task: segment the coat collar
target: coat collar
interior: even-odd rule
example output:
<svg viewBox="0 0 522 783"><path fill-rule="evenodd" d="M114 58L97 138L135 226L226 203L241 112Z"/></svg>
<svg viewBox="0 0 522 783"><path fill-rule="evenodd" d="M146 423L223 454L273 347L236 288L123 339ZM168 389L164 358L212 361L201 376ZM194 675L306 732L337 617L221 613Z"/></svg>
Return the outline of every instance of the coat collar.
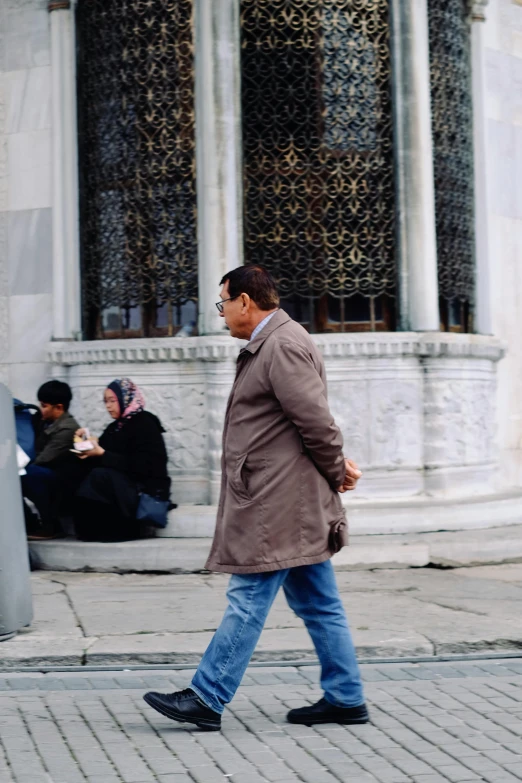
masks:
<svg viewBox="0 0 522 783"><path fill-rule="evenodd" d="M291 320L290 316L283 310L279 309L270 320L263 328L256 337L252 340L241 350L240 355L246 352L253 354L257 352L268 336L274 332L277 328Z"/></svg>
<svg viewBox="0 0 522 783"><path fill-rule="evenodd" d="M43 429L44 433L48 435L53 434L60 430L65 429L77 429L76 422L70 413L66 411L54 422L48 426Z"/></svg>

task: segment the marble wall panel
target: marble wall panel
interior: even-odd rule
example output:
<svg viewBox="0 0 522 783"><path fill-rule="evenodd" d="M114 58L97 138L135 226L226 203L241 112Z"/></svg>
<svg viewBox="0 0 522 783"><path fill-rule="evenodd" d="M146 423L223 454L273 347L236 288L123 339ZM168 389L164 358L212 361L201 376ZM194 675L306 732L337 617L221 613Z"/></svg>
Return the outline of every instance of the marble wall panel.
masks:
<svg viewBox="0 0 522 783"><path fill-rule="evenodd" d="M522 140L522 128L518 129L510 123L493 120L488 120L487 131L491 163L489 177L489 198L491 206L491 210L494 214L512 218L521 217L518 194L520 187L515 175L520 155L517 148Z"/></svg>
<svg viewBox="0 0 522 783"><path fill-rule="evenodd" d="M490 225L491 247L491 258L499 262L492 264L491 270L493 314L493 330L510 346L505 358L498 366L498 377L497 407L499 412L497 436L501 454L502 477L506 485L522 485L522 364L520 310L520 298L522 290L522 220L516 220L491 214Z"/></svg>
<svg viewBox="0 0 522 783"><path fill-rule="evenodd" d="M52 207L51 184L52 180L51 163L51 134L50 129L38 131L33 131L8 135L8 208L12 211Z"/></svg>
<svg viewBox="0 0 522 783"><path fill-rule="evenodd" d="M8 159L7 140L7 136L0 131L0 212L7 210L8 204L8 167L7 163ZM2 114L3 108L0 95L0 125L2 121Z"/></svg>
<svg viewBox="0 0 522 783"><path fill-rule="evenodd" d="M509 63L508 59L502 52L490 49L485 51L484 59L485 69L486 88L484 98L487 119L494 119L500 122L509 120L510 103L509 98L510 86L511 78L510 80Z"/></svg>
<svg viewBox="0 0 522 783"><path fill-rule="evenodd" d="M471 359L464 365L455 359L441 359L425 360L424 417L425 443L424 447L425 463L428 468L475 465L493 462L496 456L495 443L495 390L496 384L495 369L490 362Z"/></svg>
<svg viewBox="0 0 522 783"><path fill-rule="evenodd" d="M47 4L46 0L3 0L0 4L0 28L3 32L3 44L0 50L0 70L11 71L47 65L50 63L50 36Z"/></svg>
<svg viewBox="0 0 522 783"><path fill-rule="evenodd" d="M11 71L4 74L5 110L6 114L5 125L5 132L9 134L34 130L42 130L51 127L51 66L45 66L28 70Z"/></svg>
<svg viewBox="0 0 522 783"><path fill-rule="evenodd" d="M52 296L48 294L39 294L35 295L15 296L9 297L9 361L16 363L39 363L44 361L46 344L50 341L52 332Z"/></svg>
<svg viewBox="0 0 522 783"><path fill-rule="evenodd" d="M9 213L8 238L8 261L10 294L21 295L52 293L52 210L48 209L23 210Z"/></svg>
<svg viewBox="0 0 522 783"><path fill-rule="evenodd" d="M4 134L5 118L5 108L4 85L2 76L0 72L0 362L7 361L8 345L8 316L9 312L8 291L7 244L7 215L5 211L7 204L7 167L6 138ZM8 373L5 369L7 365L2 365L0 376L0 381L6 383L8 379ZM0 11L0 23L2 18L2 11ZM2 44L0 32L0 49Z"/></svg>
<svg viewBox="0 0 522 783"><path fill-rule="evenodd" d="M0 297L8 296L9 292L8 259L7 229L8 227L8 213L4 212L0 212Z"/></svg>
<svg viewBox="0 0 522 783"><path fill-rule="evenodd" d="M495 49L510 54L516 54L520 46L520 37L522 33L522 12L518 0L489 0L486 9L486 44L488 48Z"/></svg>
<svg viewBox="0 0 522 783"><path fill-rule="evenodd" d="M6 96L5 79L5 75L0 69L0 135L5 134L6 120L7 113L6 112ZM0 47L1 45L1 36L0 38ZM1 35L1 27L0 29L0 37Z"/></svg>
<svg viewBox="0 0 522 783"><path fill-rule="evenodd" d="M347 378L341 379L337 378L328 380L329 402L333 416L343 435L345 453L362 467L368 467L371 463L371 427L369 407L369 383L365 380L351 380Z"/></svg>
<svg viewBox="0 0 522 783"><path fill-rule="evenodd" d="M9 388L13 396L26 402L36 403L37 399L37 391L40 385L50 378L50 368L48 364L41 362L36 363L29 363L11 364L9 368Z"/></svg>
<svg viewBox="0 0 522 783"><path fill-rule="evenodd" d="M4 296L0 296L0 361L7 361L9 352L9 333L8 329L9 319L9 298Z"/></svg>
<svg viewBox="0 0 522 783"><path fill-rule="evenodd" d="M393 383L383 380L371 380L369 391L370 395L371 445L371 464L381 468L423 467L423 431L422 422L423 394L421 382L400 380Z"/></svg>
<svg viewBox="0 0 522 783"><path fill-rule="evenodd" d="M489 3L486 10L485 41L486 88L485 109L487 120L487 134L490 255L491 296L494 333L506 342L508 349L505 359L499 364L497 391L498 426L496 434L500 451L500 477L504 486L522 486L522 343L520 337L520 301L522 289L522 176L522 8L509 0L497 0Z"/></svg>
<svg viewBox="0 0 522 783"><path fill-rule="evenodd" d="M144 389L148 407L158 415L168 429L165 438L172 472L187 474L207 470L208 462L207 450L208 446L208 439L206 417L206 402L204 385L195 379L192 383L172 378L168 384L161 386L147 385Z"/></svg>

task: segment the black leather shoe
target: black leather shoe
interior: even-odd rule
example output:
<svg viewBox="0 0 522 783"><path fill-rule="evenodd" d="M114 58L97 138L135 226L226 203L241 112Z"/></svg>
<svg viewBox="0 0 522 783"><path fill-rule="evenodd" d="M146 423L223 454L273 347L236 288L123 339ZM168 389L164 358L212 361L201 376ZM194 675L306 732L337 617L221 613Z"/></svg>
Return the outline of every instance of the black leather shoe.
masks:
<svg viewBox="0 0 522 783"><path fill-rule="evenodd" d="M365 704L353 707L339 707L331 704L323 698L320 701L313 705L291 710L287 716L287 722L309 726L316 724L333 723L348 725L359 724L363 724L369 722L369 715Z"/></svg>
<svg viewBox="0 0 522 783"><path fill-rule="evenodd" d="M194 723L199 727L208 730L221 730L221 715L213 711L202 702L193 690L189 688L172 694L165 694L154 692L148 692L143 697L147 704L163 715L176 721Z"/></svg>

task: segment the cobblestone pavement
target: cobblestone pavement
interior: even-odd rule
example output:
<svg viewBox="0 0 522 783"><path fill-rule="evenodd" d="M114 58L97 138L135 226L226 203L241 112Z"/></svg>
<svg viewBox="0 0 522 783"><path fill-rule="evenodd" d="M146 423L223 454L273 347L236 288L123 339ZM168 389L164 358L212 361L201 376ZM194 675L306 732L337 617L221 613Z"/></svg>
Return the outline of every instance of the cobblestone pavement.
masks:
<svg viewBox="0 0 522 783"><path fill-rule="evenodd" d="M368 726L342 727L334 725L310 728L285 723L286 710L320 698L317 667L250 668L231 709L225 712L222 733L206 733L161 717L144 704L141 693L150 688L167 691L187 686L192 671L125 671L40 674L0 673L0 783L200 783L265 783L273 781L301 781L305 783L457 783L468 781L511 783L522 780L522 658L484 661L417 664L374 664L362 666L372 721Z"/></svg>

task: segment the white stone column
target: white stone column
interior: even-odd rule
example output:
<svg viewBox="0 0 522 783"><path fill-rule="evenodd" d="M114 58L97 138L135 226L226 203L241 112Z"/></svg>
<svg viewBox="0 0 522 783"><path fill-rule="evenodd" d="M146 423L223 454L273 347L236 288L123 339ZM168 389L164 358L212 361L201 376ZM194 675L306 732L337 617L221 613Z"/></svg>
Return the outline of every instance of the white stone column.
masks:
<svg viewBox="0 0 522 783"><path fill-rule="evenodd" d="M472 81L473 118L475 217L475 253L476 275L475 298L475 331L482 334L492 334L492 322L490 292L489 252L487 186L487 153L486 144L487 134L484 101L485 86L484 45L483 38L484 34L485 10L488 0L472 0L471 5L471 59Z"/></svg>
<svg viewBox="0 0 522 783"><path fill-rule="evenodd" d="M408 331L434 331L439 329L438 289L435 220L432 140L431 125L428 22L426 0L391 0L391 33L395 138L397 227L400 286L400 329Z"/></svg>
<svg viewBox="0 0 522 783"><path fill-rule="evenodd" d="M52 128L53 150L52 191L53 229L53 339L78 339L81 335L81 303L80 290L78 180L77 139L75 43L74 16L74 4L67 0L50 0L48 7L50 15L52 76Z"/></svg>
<svg viewBox="0 0 522 783"><path fill-rule="evenodd" d="M240 107L240 43L239 0L195 0L195 82L199 268L199 334L223 333L224 324L215 307L219 291L219 281L226 272L242 264L242 181Z"/></svg>

